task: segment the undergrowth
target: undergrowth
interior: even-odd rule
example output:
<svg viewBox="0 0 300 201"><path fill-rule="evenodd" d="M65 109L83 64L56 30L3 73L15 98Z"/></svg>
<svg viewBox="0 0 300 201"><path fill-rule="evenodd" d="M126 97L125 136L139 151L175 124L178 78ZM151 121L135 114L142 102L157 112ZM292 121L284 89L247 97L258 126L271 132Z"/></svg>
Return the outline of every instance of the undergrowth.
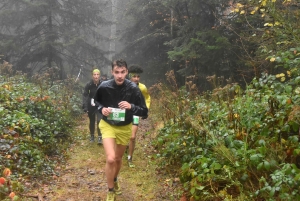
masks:
<svg viewBox="0 0 300 201"><path fill-rule="evenodd" d="M300 92L298 75L292 75L288 72L284 81L278 76L263 74L261 78L254 79L243 92L238 84L229 84L223 87L219 87L212 91L199 95L196 88L192 82L187 82L185 87L177 88L174 74L171 70L167 75L171 85L157 84L151 90L153 101L152 113L159 112L160 116L156 116L165 124L153 142L153 144L157 152L156 156L161 169L167 169L179 177L184 187L182 194L191 200L300 200L299 189L300 180L299 117Z"/></svg>
<svg viewBox="0 0 300 201"><path fill-rule="evenodd" d="M64 160L66 151L72 139L72 129L76 122L76 118L82 109L78 107L81 101L79 97L80 87L71 79L62 81L58 81L51 79L51 68L48 73L31 77L24 75L16 75L12 76L11 65L5 61L0 67L1 71L0 82L0 161L0 170L7 168L12 172L10 179L22 181L32 179L46 180L50 175L55 175L54 169L56 165ZM20 192L25 189L12 189Z"/></svg>

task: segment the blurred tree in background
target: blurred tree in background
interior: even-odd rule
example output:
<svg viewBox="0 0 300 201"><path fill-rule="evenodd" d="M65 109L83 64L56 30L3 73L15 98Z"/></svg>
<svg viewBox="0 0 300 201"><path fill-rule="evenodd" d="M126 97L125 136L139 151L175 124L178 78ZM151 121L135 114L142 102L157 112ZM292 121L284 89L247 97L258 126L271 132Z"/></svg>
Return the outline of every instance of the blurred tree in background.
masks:
<svg viewBox="0 0 300 201"><path fill-rule="evenodd" d="M122 40L125 40L126 47L120 55L127 58L130 62L142 64L149 77L153 78L152 83L164 79L165 73L170 70L174 70L180 85L184 85L186 81L192 81L196 83L201 91L224 85L228 83L237 82L244 85L248 83L255 77L260 77L262 72L275 73L281 70L266 60L270 53L282 49L286 49L296 42L298 32L296 28L298 23L297 18L299 14L297 1L248 1L216 0L207 1L203 0L191 0L145 1L130 0L125 12L127 27L120 31ZM213 87L210 83L213 75L217 80Z"/></svg>
<svg viewBox="0 0 300 201"><path fill-rule="evenodd" d="M226 0L200 1L180 1L176 0L164 1L137 1L133 0L128 8L126 16L131 20L132 26L124 30L122 36L128 46L122 54L128 57L135 63L144 64L152 75L158 79L163 79L166 71L174 69L182 85L190 75L197 75L192 79L200 85L205 83L206 76L215 74L220 75L231 76L237 65L237 47L232 44L237 36L234 36L226 27L224 20L231 18L229 10L231 1Z"/></svg>
<svg viewBox="0 0 300 201"><path fill-rule="evenodd" d="M64 1L58 0L22 0L18 1L4 0L0 4L0 52L4 55L4 59L13 64L15 70L21 71L30 74L37 72L44 72L50 68L56 68L57 78L61 79L66 77L66 69L78 71L81 65L93 67L93 65L107 62L104 56L105 52L98 47L96 41L100 41L105 39L95 29L103 26L106 22L101 14L106 5L105 1L97 2L90 0L68 0Z"/></svg>

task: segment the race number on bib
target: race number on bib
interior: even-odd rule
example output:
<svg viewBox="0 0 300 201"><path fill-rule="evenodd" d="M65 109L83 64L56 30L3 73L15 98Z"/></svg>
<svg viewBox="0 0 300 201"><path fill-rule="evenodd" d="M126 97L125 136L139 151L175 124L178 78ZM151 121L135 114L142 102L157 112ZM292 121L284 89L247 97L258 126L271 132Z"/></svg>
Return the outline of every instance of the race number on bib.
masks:
<svg viewBox="0 0 300 201"><path fill-rule="evenodd" d="M112 108L109 107L110 110L111 108L112 113L111 112L107 118L109 120L121 121L125 121L125 109L116 108Z"/></svg>

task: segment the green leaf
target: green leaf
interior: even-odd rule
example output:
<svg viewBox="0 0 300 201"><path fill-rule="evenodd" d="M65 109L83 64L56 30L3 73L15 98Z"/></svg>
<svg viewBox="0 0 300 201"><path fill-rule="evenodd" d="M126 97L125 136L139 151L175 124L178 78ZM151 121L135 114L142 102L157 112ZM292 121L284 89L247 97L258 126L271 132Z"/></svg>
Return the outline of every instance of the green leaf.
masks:
<svg viewBox="0 0 300 201"><path fill-rule="evenodd" d="M263 167L264 163L262 162L260 163L259 164L257 167L258 170L261 170Z"/></svg>
<svg viewBox="0 0 300 201"><path fill-rule="evenodd" d="M190 191L191 194L193 195L195 192L195 187L192 187Z"/></svg>
<svg viewBox="0 0 300 201"><path fill-rule="evenodd" d="M254 154L250 156L250 160L254 162L255 162L259 161L262 157L262 155L260 154Z"/></svg>
<svg viewBox="0 0 300 201"><path fill-rule="evenodd" d="M281 57L276 57L276 61L280 63L281 61L282 63L282 61Z"/></svg>
<svg viewBox="0 0 300 201"><path fill-rule="evenodd" d="M201 191L202 190L206 187L202 186L197 186L196 189Z"/></svg>
<svg viewBox="0 0 300 201"><path fill-rule="evenodd" d="M298 136L290 136L288 139L289 141L293 143L297 143L298 141Z"/></svg>
<svg viewBox="0 0 300 201"><path fill-rule="evenodd" d="M292 90L292 86L286 86L285 89L286 93L291 93L293 89Z"/></svg>
<svg viewBox="0 0 300 201"><path fill-rule="evenodd" d="M275 193L275 187L273 187L270 192L270 197L273 197Z"/></svg>
<svg viewBox="0 0 300 201"><path fill-rule="evenodd" d="M270 166L271 167L269 162L267 161L262 162L264 163L264 167L266 170L270 170Z"/></svg>
<svg viewBox="0 0 300 201"><path fill-rule="evenodd" d="M206 168L206 170L205 168L203 172L206 173L210 172L210 169Z"/></svg>
<svg viewBox="0 0 300 201"><path fill-rule="evenodd" d="M265 146L266 142L265 144L265 140L261 139L262 140L259 140L258 144L262 146Z"/></svg>
<svg viewBox="0 0 300 201"><path fill-rule="evenodd" d="M215 170L218 170L222 168L222 165L218 163L215 162L211 164L213 165L209 166Z"/></svg>
<svg viewBox="0 0 300 201"><path fill-rule="evenodd" d="M291 124L293 131L296 131L294 132L298 131L299 127L299 124L295 123L296 122L291 122Z"/></svg>
<svg viewBox="0 0 300 201"><path fill-rule="evenodd" d="M248 174L244 173L241 178L242 181L246 181L249 177Z"/></svg>
<svg viewBox="0 0 300 201"><path fill-rule="evenodd" d="M203 163L201 167L203 168L203 169L208 167L208 164L207 163Z"/></svg>
<svg viewBox="0 0 300 201"><path fill-rule="evenodd" d="M300 155L300 149L294 149L293 154L296 155Z"/></svg>

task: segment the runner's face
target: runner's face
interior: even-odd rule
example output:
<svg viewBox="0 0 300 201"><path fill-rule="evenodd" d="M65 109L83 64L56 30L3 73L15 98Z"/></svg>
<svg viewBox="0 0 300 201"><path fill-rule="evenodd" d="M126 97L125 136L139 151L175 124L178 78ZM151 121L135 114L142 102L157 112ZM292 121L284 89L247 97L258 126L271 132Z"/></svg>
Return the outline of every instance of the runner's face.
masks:
<svg viewBox="0 0 300 201"><path fill-rule="evenodd" d="M139 83L140 79L140 75L134 75L131 77L131 81L137 84Z"/></svg>
<svg viewBox="0 0 300 201"><path fill-rule="evenodd" d="M93 81L96 83L99 81L100 77L100 73L98 72L94 72L92 76Z"/></svg>
<svg viewBox="0 0 300 201"><path fill-rule="evenodd" d="M121 67L115 66L112 71L112 75L114 76L114 79L117 85L122 85L128 73L128 71L126 67L124 66Z"/></svg>

